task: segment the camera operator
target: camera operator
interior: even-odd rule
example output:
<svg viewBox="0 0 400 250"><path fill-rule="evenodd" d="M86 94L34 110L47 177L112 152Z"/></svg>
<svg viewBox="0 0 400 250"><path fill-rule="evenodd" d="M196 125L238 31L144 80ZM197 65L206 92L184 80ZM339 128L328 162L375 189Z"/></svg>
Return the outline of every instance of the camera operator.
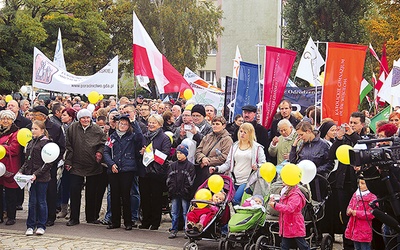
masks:
<svg viewBox="0 0 400 250"><path fill-rule="evenodd" d="M352 241L344 237L344 231L350 218L346 214L346 210L351 198L357 187L357 178L355 170L350 165L346 165L339 162L337 170L331 174L336 174L335 178L336 182L332 186L337 189L337 199L343 224L342 230L343 236L343 249L354 249L354 245ZM349 124L342 124L338 129L336 137L329 151L329 158L333 160L336 159L336 151L339 146L346 145L354 146L364 133L365 114L359 112L353 112L350 117Z"/></svg>

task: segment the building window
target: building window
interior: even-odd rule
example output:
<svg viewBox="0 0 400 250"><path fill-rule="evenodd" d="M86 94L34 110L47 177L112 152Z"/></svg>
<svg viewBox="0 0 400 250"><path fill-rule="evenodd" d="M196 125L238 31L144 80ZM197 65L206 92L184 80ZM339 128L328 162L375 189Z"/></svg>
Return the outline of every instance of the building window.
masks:
<svg viewBox="0 0 400 250"><path fill-rule="evenodd" d="M211 83L211 85L216 77L216 71L208 70L201 70L200 72L199 70L200 77L209 83Z"/></svg>
<svg viewBox="0 0 400 250"><path fill-rule="evenodd" d="M212 55L210 56L214 55L214 57L217 53L217 49L211 49L208 55Z"/></svg>

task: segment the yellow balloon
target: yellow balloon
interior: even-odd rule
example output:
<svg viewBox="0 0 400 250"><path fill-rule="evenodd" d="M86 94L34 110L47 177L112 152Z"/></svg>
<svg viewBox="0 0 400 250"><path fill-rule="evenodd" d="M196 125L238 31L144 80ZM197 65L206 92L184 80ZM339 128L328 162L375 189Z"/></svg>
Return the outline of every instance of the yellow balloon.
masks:
<svg viewBox="0 0 400 250"><path fill-rule="evenodd" d="M32 133L29 129L25 128L23 128L19 130L17 135L17 139L20 144L21 145L25 147L32 138Z"/></svg>
<svg viewBox="0 0 400 250"><path fill-rule="evenodd" d="M6 150L3 145L0 145L0 160L4 158L6 154Z"/></svg>
<svg viewBox="0 0 400 250"><path fill-rule="evenodd" d="M302 176L302 172L300 168L297 165L290 163L284 166L281 171L280 174L283 182L288 185L291 186L297 185L301 180Z"/></svg>
<svg viewBox="0 0 400 250"><path fill-rule="evenodd" d="M173 142L173 133L170 131L166 131L165 133L170 139L172 145Z"/></svg>
<svg viewBox="0 0 400 250"><path fill-rule="evenodd" d="M99 97L100 97L99 93L95 91L91 91L88 95L88 99L90 103L94 104L98 102L99 101Z"/></svg>
<svg viewBox="0 0 400 250"><path fill-rule="evenodd" d="M10 95L6 95L5 100L7 103L11 101L12 99L13 101L13 97Z"/></svg>
<svg viewBox="0 0 400 250"><path fill-rule="evenodd" d="M191 104L186 105L185 110L192 110L192 109L194 105L195 104L189 103Z"/></svg>
<svg viewBox="0 0 400 250"><path fill-rule="evenodd" d="M268 182L271 182L275 177L276 173L276 169L275 165L269 162L265 162L267 163L263 163L260 168L260 174L263 179Z"/></svg>
<svg viewBox="0 0 400 250"><path fill-rule="evenodd" d="M216 193L220 192L223 188L224 184L224 180L223 179L220 175L215 174L211 176L210 176L208 180L208 186L210 190L214 193Z"/></svg>
<svg viewBox="0 0 400 250"><path fill-rule="evenodd" d="M103 100L104 99L104 95L102 94L99 95L99 100Z"/></svg>
<svg viewBox="0 0 400 250"><path fill-rule="evenodd" d="M210 201L212 197L210 190L206 189L207 188L203 188L201 189L200 189L196 192L195 197L196 200L201 200ZM197 207L199 208L203 208L207 206L207 203L201 203L197 202Z"/></svg>
<svg viewBox="0 0 400 250"><path fill-rule="evenodd" d="M187 100L191 99L193 95L193 93L191 89L186 89L183 94L183 97Z"/></svg>
<svg viewBox="0 0 400 250"><path fill-rule="evenodd" d="M336 151L336 156L339 162L341 162L343 164L350 164L350 161L349 150L353 148L349 145L342 145L338 147Z"/></svg>

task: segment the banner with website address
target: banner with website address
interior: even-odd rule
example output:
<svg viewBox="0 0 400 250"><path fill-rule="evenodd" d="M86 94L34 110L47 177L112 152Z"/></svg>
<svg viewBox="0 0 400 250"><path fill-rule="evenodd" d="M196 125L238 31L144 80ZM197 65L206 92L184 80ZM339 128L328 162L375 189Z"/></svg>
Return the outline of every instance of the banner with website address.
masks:
<svg viewBox="0 0 400 250"><path fill-rule="evenodd" d="M33 71L32 80L32 86L38 88L57 92L81 94L88 94L92 91L96 91L100 94L111 95L117 95L118 87L118 56L114 57L108 64L95 74L90 76L76 76L60 68L45 56L40 50L35 47L34 50Z"/></svg>

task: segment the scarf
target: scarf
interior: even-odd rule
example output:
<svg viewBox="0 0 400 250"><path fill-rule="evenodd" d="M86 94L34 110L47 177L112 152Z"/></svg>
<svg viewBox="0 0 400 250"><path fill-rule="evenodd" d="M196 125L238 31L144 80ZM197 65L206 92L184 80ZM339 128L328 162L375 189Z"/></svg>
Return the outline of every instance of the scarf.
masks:
<svg viewBox="0 0 400 250"><path fill-rule="evenodd" d="M150 142L153 141L153 140L162 128L160 128L152 132L150 131L147 132L145 136Z"/></svg>
<svg viewBox="0 0 400 250"><path fill-rule="evenodd" d="M116 133L121 139L123 135L126 134L126 131L122 132L123 131L116 130Z"/></svg>
<svg viewBox="0 0 400 250"><path fill-rule="evenodd" d="M204 128L206 126L204 126L207 121L204 119L201 123L197 124L194 124L200 129L200 133Z"/></svg>

